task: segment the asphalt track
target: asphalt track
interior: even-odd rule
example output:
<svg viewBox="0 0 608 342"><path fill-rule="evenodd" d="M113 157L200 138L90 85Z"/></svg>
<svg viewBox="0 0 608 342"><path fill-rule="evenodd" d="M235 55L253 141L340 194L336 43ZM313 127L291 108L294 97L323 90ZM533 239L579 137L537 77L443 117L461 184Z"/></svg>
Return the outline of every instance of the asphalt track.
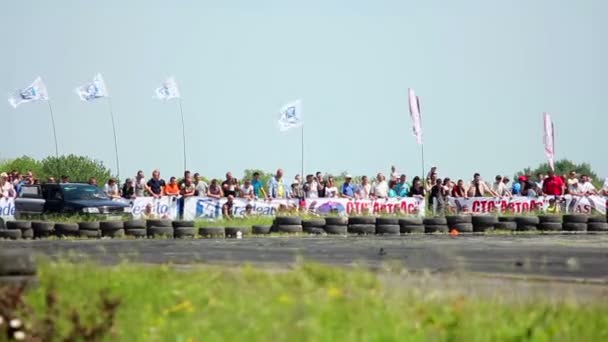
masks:
<svg viewBox="0 0 608 342"><path fill-rule="evenodd" d="M272 267L289 267L300 261L311 261L342 266L355 265L375 269L398 264L410 271L421 271L439 274L458 272L481 274L547 278L608 284L608 235L593 235L557 234L553 235L473 235L452 237L448 235L426 235L387 237L248 237L241 239L151 240L58 240L0 241L0 250L19 250L55 258L68 258L72 260L91 260L104 264L115 264L126 260L143 263L168 263L184 265L201 263L234 265L251 264Z"/></svg>

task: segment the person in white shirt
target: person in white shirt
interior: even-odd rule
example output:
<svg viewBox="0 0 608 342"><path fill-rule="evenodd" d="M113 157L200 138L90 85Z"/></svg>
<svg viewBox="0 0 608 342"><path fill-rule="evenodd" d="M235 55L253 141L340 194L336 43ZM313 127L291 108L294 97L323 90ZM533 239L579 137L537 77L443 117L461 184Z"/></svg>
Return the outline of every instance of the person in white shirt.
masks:
<svg viewBox="0 0 608 342"><path fill-rule="evenodd" d="M317 182L312 174L310 174L306 176L306 182L303 187L303 189L305 193L305 197L311 199L317 199L318 197L318 182Z"/></svg>
<svg viewBox="0 0 608 342"><path fill-rule="evenodd" d="M357 199L369 199L371 191L371 185L369 184L367 176L362 176L361 180L361 184L357 187L356 196Z"/></svg>
<svg viewBox="0 0 608 342"><path fill-rule="evenodd" d="M146 182L147 184L144 174L143 170L139 170L135 178L134 185L134 193L135 197L145 197Z"/></svg>
<svg viewBox="0 0 608 342"><path fill-rule="evenodd" d="M112 178L110 178L107 183L104 187L104 191L109 198L113 199L118 199L121 197L120 194L116 180Z"/></svg>
<svg viewBox="0 0 608 342"><path fill-rule="evenodd" d="M0 174L0 198L4 198L15 197L15 191L12 183L8 181L8 174L4 172Z"/></svg>
<svg viewBox="0 0 608 342"><path fill-rule="evenodd" d="M601 195L606 196L608 196L608 177L606 177L601 191Z"/></svg>
<svg viewBox="0 0 608 342"><path fill-rule="evenodd" d="M587 175L582 175L581 177L580 192L584 195L586 196L591 195L596 195L597 191Z"/></svg>
<svg viewBox="0 0 608 342"><path fill-rule="evenodd" d="M201 178L199 173L195 173L193 177L194 177L195 189L195 196L199 196L203 197L207 196L207 191L209 187L207 183Z"/></svg>
<svg viewBox="0 0 608 342"><path fill-rule="evenodd" d="M371 193L373 197L380 198L387 198L389 189L388 184L386 181L385 177L382 173L378 173L377 177L376 178L376 182L372 185L371 189Z"/></svg>
<svg viewBox="0 0 608 342"><path fill-rule="evenodd" d="M329 176L327 180L327 182L325 192L326 198L334 198L338 197L338 190L334 183L333 177Z"/></svg>
<svg viewBox="0 0 608 342"><path fill-rule="evenodd" d="M252 199L254 198L254 189L249 179L246 179L239 189L239 194L241 198Z"/></svg>
<svg viewBox="0 0 608 342"><path fill-rule="evenodd" d="M509 195L506 184L503 181L503 177L499 175L497 175L495 179L495 181L492 185L492 190L501 197L507 196Z"/></svg>

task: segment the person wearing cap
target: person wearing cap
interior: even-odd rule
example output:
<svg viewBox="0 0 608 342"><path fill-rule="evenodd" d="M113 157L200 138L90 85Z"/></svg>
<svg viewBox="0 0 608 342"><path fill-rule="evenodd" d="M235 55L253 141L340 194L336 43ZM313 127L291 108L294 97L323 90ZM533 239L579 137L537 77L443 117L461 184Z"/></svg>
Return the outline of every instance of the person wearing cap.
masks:
<svg viewBox="0 0 608 342"><path fill-rule="evenodd" d="M523 175L518 177L518 181L513 183L513 185L511 191L513 196L520 196L522 195L522 191L523 185L526 181L528 179Z"/></svg>
<svg viewBox="0 0 608 342"><path fill-rule="evenodd" d="M15 197L15 191L13 185L8 180L8 175L5 171L0 174L0 198L4 198Z"/></svg>
<svg viewBox="0 0 608 342"><path fill-rule="evenodd" d="M348 174L346 175L345 176L345 180L341 187L340 192L340 197L344 198L353 199L355 195L355 190L352 184L352 175Z"/></svg>

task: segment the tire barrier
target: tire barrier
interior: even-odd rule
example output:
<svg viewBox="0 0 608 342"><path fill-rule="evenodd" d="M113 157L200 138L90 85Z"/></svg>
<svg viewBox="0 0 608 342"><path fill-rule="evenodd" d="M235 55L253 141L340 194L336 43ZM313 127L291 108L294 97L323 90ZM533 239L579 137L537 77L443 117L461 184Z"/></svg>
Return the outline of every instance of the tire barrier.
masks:
<svg viewBox="0 0 608 342"><path fill-rule="evenodd" d="M539 218L535 216L521 216L519 217L515 217L515 221L517 224L517 231L536 231L540 222Z"/></svg>
<svg viewBox="0 0 608 342"><path fill-rule="evenodd" d="M323 218L313 218L311 219L302 219L301 223L303 228L303 232L316 235L321 235L325 233L324 228L326 224L325 219Z"/></svg>
<svg viewBox="0 0 608 342"><path fill-rule="evenodd" d="M78 228L78 224L76 223L56 223L55 226L55 235L58 237L74 237L78 236L79 229Z"/></svg>
<svg viewBox="0 0 608 342"><path fill-rule="evenodd" d="M18 229L2 229L4 230L0 230L0 238L4 239L17 240L22 238L22 231Z"/></svg>
<svg viewBox="0 0 608 342"><path fill-rule="evenodd" d="M79 222L78 224L80 232L81 231L85 230L94 231L100 230L100 223L97 221L90 221L86 222Z"/></svg>
<svg viewBox="0 0 608 342"><path fill-rule="evenodd" d="M471 223L455 223L449 225L450 229L455 229L460 233L470 233L474 231L474 225Z"/></svg>
<svg viewBox="0 0 608 342"><path fill-rule="evenodd" d="M34 238L45 238L50 236L53 235L55 228L55 224L54 222L42 221L33 221L32 223L32 227L34 234Z"/></svg>
<svg viewBox="0 0 608 342"><path fill-rule="evenodd" d="M221 238L225 237L225 228L223 227L203 227L199 229L199 235L204 238Z"/></svg>
<svg viewBox="0 0 608 342"><path fill-rule="evenodd" d="M32 253L30 253L19 251L0 251L0 286L4 285L21 284L24 282L28 283L34 281L36 276L36 268L35 259ZM12 229L10 230L0 230L0 232L7 231L14 231L21 232L21 229Z"/></svg>
<svg viewBox="0 0 608 342"><path fill-rule="evenodd" d="M383 235L399 235L400 233L400 226L397 220L397 224L382 224L376 225L376 234Z"/></svg>
<svg viewBox="0 0 608 342"><path fill-rule="evenodd" d="M124 228L129 230L132 229L145 229L147 228L146 221L144 220L130 220L123 222L123 224Z"/></svg>
<svg viewBox="0 0 608 342"><path fill-rule="evenodd" d="M539 217L538 215L539 222L538 229L542 231L561 231L563 228L562 221L562 217L557 215L540 215Z"/></svg>
<svg viewBox="0 0 608 342"><path fill-rule="evenodd" d="M584 224L588 223L589 218L590 217L586 215L574 214L570 214L568 215L563 215L563 222L566 223L584 223Z"/></svg>
<svg viewBox="0 0 608 342"><path fill-rule="evenodd" d="M514 216L502 216L498 217L499 222L516 222L516 217Z"/></svg>
<svg viewBox="0 0 608 342"><path fill-rule="evenodd" d="M587 231L594 232L607 232L608 230L608 223L604 222L591 222L587 224Z"/></svg>
<svg viewBox="0 0 608 342"><path fill-rule="evenodd" d="M11 230L15 229L24 230L31 229L31 222L29 221L16 220L12 221L7 221L5 224L7 229Z"/></svg>
<svg viewBox="0 0 608 342"><path fill-rule="evenodd" d="M172 228L172 221L170 220L169 220L150 219L146 220L146 228L157 227L165 227Z"/></svg>
<svg viewBox="0 0 608 342"><path fill-rule="evenodd" d="M129 229L125 229L125 235L137 238L143 238L147 237L147 232L146 228L127 228Z"/></svg>
<svg viewBox="0 0 608 342"><path fill-rule="evenodd" d="M473 216L472 218L473 230L475 232L481 232L490 231L495 229L495 225L499 222L497 217L495 216Z"/></svg>
<svg viewBox="0 0 608 342"><path fill-rule="evenodd" d="M563 223L563 230L566 231L583 232L587 231L588 225L587 223L577 223L565 222L567 223Z"/></svg>
<svg viewBox="0 0 608 342"><path fill-rule="evenodd" d="M605 223L607 222L607 218L606 216L602 216L596 215L594 216L589 216L588 219L587 223L589 224L594 223Z"/></svg>
<svg viewBox="0 0 608 342"><path fill-rule="evenodd" d="M183 227L177 226L179 227L174 228L174 237L177 238L195 238L197 234L197 232L196 228L192 227Z"/></svg>
<svg viewBox="0 0 608 342"><path fill-rule="evenodd" d="M125 236L125 230L123 229L118 229L114 230L103 230L101 231L101 235L102 237L115 238L121 238Z"/></svg>
<svg viewBox="0 0 608 342"><path fill-rule="evenodd" d="M154 238L158 237L173 238L174 236L174 231L173 227L169 226L170 227L162 226L158 227L156 226L152 226L147 228L147 233L148 237L152 237ZM169 223L170 225L170 220Z"/></svg>
<svg viewBox="0 0 608 342"><path fill-rule="evenodd" d="M225 236L228 237L237 237L239 231L240 233L241 231L242 236L250 235L252 230L251 227L225 227Z"/></svg>
<svg viewBox="0 0 608 342"><path fill-rule="evenodd" d="M513 221L500 221L500 219L499 217L499 222L495 224L495 230L501 230L516 231L517 229L517 223Z"/></svg>
<svg viewBox="0 0 608 342"><path fill-rule="evenodd" d="M78 235L79 237L84 238L97 238L101 237L101 231L99 230L79 230Z"/></svg>
<svg viewBox="0 0 608 342"><path fill-rule="evenodd" d="M444 217L434 217L432 218L427 218L423 219L423 223L425 228L425 233L447 233L449 230L447 223L447 219Z"/></svg>
<svg viewBox="0 0 608 342"><path fill-rule="evenodd" d="M425 232L425 230L422 219L417 217L410 217L406 218L399 218L400 231L402 234L423 233Z"/></svg>
<svg viewBox="0 0 608 342"><path fill-rule="evenodd" d="M172 221L171 223L173 228L193 228L194 226L194 221Z"/></svg>
<svg viewBox="0 0 608 342"><path fill-rule="evenodd" d="M253 225L252 228L252 234L257 235L263 235L270 234L270 233L272 226L268 225Z"/></svg>
<svg viewBox="0 0 608 342"><path fill-rule="evenodd" d="M347 233L362 235L368 235L375 234L376 232L376 225L374 224L349 224L347 227Z"/></svg>
<svg viewBox="0 0 608 342"><path fill-rule="evenodd" d="M327 234L332 235L346 235L348 232L348 226L346 225L325 225L324 230Z"/></svg>

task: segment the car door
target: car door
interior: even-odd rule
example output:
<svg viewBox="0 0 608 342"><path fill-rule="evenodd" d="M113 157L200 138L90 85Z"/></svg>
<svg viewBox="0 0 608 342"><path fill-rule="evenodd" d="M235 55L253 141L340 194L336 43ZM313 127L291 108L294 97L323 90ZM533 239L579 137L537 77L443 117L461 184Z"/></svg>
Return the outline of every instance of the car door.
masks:
<svg viewBox="0 0 608 342"><path fill-rule="evenodd" d="M15 205L16 215L18 216L22 214L40 214L42 213L45 201L42 195L41 188L39 185L29 185L23 186L19 197L15 201Z"/></svg>
<svg viewBox="0 0 608 342"><path fill-rule="evenodd" d="M45 190L46 194L45 193L46 200L44 206L44 213L58 213L62 212L63 208L64 199L59 185L55 184L49 184Z"/></svg>

